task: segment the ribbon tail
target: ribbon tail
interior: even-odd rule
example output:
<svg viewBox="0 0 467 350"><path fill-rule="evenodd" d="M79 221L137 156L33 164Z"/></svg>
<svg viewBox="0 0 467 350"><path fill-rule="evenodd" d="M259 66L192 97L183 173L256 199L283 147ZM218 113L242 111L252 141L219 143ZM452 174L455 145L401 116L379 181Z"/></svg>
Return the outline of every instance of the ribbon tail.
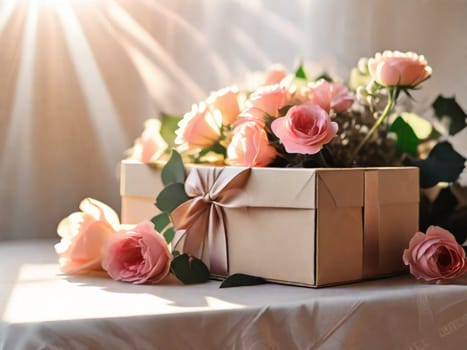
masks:
<svg viewBox="0 0 467 350"><path fill-rule="evenodd" d="M211 273L214 275L227 276L229 271L228 264L227 237L224 221L224 217L222 208L216 205L211 205L209 220L208 242L209 252L209 261Z"/></svg>

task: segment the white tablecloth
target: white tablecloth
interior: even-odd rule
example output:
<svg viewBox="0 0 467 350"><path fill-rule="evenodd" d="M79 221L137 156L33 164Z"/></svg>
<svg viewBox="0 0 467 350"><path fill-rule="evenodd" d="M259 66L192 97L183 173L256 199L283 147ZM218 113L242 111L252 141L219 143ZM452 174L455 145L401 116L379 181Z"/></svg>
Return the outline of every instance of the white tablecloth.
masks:
<svg viewBox="0 0 467 350"><path fill-rule="evenodd" d="M313 289L270 284L257 286L219 289L219 282L213 281L202 285L182 286L172 284L135 286L114 281L101 274L83 277L70 277L59 274L51 240L0 243L0 349L271 349L467 349L467 283L465 279L449 285L432 285L420 283L409 276L404 276L336 287Z"/></svg>

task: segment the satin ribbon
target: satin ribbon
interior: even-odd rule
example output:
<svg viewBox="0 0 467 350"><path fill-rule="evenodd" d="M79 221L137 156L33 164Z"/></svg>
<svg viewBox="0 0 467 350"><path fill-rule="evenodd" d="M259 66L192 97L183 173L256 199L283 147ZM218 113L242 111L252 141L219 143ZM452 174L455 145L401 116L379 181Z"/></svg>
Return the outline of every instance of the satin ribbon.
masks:
<svg viewBox="0 0 467 350"><path fill-rule="evenodd" d="M208 266L212 274L219 275L228 275L227 235L224 220L224 213L223 208L237 208L245 205L237 196L242 192L250 174L250 168L238 168L228 167L224 168L208 167L193 168L185 181L185 190L190 199L179 206L170 214L176 231L173 243L175 249L183 242L183 252L201 259L206 248L209 258ZM204 246L207 240L207 247Z"/></svg>

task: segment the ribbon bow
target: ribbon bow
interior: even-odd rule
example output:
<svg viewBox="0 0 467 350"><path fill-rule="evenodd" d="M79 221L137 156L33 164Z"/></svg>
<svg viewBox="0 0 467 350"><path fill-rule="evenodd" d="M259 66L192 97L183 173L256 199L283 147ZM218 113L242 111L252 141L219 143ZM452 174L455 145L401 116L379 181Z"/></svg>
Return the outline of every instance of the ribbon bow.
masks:
<svg viewBox="0 0 467 350"><path fill-rule="evenodd" d="M237 168L229 167L223 168L208 167L192 169L185 182L185 191L191 199L185 202L175 209L171 214L172 219L176 232L173 242L175 248L179 245L184 237L183 252L202 259L206 240L209 251L209 259L208 266L213 274L222 275L228 275L227 240L223 208L237 208L243 206L238 197L248 179L250 172L250 168Z"/></svg>

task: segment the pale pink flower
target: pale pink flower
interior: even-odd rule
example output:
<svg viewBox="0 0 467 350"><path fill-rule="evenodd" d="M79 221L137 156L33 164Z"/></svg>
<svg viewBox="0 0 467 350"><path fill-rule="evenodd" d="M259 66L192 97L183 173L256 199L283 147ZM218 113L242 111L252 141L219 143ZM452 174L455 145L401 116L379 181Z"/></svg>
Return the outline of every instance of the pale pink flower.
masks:
<svg viewBox="0 0 467 350"><path fill-rule="evenodd" d="M76 212L63 219L58 225L57 232L61 239L60 243L55 245L55 249L59 257L59 262L61 271L68 274L76 274L101 269L102 249L111 236L114 235L119 228L119 219L115 211L103 203L91 198L85 198L80 204L81 212Z"/></svg>
<svg viewBox="0 0 467 350"><path fill-rule="evenodd" d="M220 129L222 121L220 120L219 115L211 113L206 103L202 102L197 105L193 105L192 110L184 115L183 119L179 123L179 127L176 131L176 138L175 143L182 146L182 148L189 149L209 147L219 140L220 136Z"/></svg>
<svg viewBox="0 0 467 350"><path fill-rule="evenodd" d="M143 132L139 138L135 140L134 147L130 151L129 159L132 159L140 161L144 163L148 163L153 162L160 158L168 147L168 145L162 137L160 133L161 124L160 120L156 119L150 119L145 122L145 128Z"/></svg>
<svg viewBox="0 0 467 350"><path fill-rule="evenodd" d="M418 232L413 236L409 243L409 248L403 251L403 260L405 264L410 266L410 271L417 279L421 279L430 282L439 282L460 277L467 272L467 260L465 252L461 246L456 241L454 237L449 231L437 226L430 226L425 234Z"/></svg>
<svg viewBox="0 0 467 350"><path fill-rule="evenodd" d="M230 165L257 167L261 167L266 166L274 160L277 154L275 148L269 144L268 137L265 131L261 125L254 121L246 121L238 125L234 130L234 135L227 149L227 160Z"/></svg>
<svg viewBox="0 0 467 350"><path fill-rule="evenodd" d="M235 121L237 117L240 112L239 99L239 89L235 86L230 86L217 91L210 94L206 101L207 104L212 113L219 113L223 125L231 125Z"/></svg>
<svg viewBox="0 0 467 350"><path fill-rule="evenodd" d="M172 256L164 239L159 233L155 231L152 223L148 221L143 221L134 228L117 233L109 242L104 251L104 257L102 262L102 266L113 279L136 284L151 282L155 283L159 282L167 276L170 270L170 264Z"/></svg>
<svg viewBox="0 0 467 350"><path fill-rule="evenodd" d="M278 84L276 85L272 85L266 86L259 88L254 92L250 96L246 104L249 108L253 107L261 110L271 116L276 117L279 115L279 110L283 107L287 105L290 100L290 94L287 89Z"/></svg>
<svg viewBox="0 0 467 350"><path fill-rule="evenodd" d="M313 154L317 153L322 149L323 145L327 143L336 135L338 128L337 123L331 121L328 113L318 105L310 103L299 105L290 108L286 115L273 121L271 127L274 134L278 137L288 153Z"/></svg>
<svg viewBox="0 0 467 350"><path fill-rule="evenodd" d="M336 112L343 112L347 110L352 106L354 99L350 94L348 89L343 85L337 82L331 83L323 79L322 79L317 82L310 85L309 96L309 101L319 105L329 113L332 110Z"/></svg>
<svg viewBox="0 0 467 350"><path fill-rule="evenodd" d="M384 51L383 54L377 53L374 58L370 58L368 62L368 66L371 77L378 83L384 86L395 86L414 87L430 77L432 71L431 67L427 65L427 62L423 56L410 52L403 53L398 51Z"/></svg>
<svg viewBox="0 0 467 350"><path fill-rule="evenodd" d="M272 85L279 84L288 74L287 70L281 65L277 64L274 64L267 69L266 74L264 81L262 85Z"/></svg>

